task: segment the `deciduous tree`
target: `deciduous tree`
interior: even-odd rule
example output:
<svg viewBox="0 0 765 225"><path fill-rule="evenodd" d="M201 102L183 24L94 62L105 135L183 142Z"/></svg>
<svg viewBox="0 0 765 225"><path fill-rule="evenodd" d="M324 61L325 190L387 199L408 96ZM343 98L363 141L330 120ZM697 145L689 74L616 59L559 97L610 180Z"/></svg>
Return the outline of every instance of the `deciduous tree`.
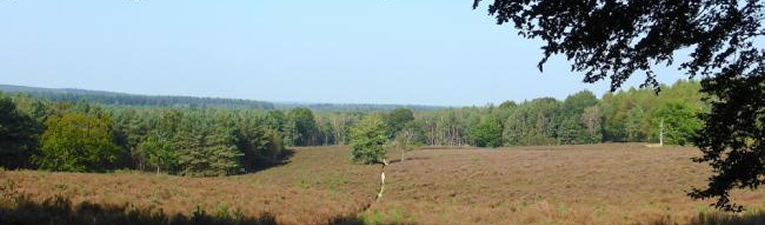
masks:
<svg viewBox="0 0 765 225"><path fill-rule="evenodd" d="M313 145L316 141L317 133L318 129L315 120L314 115L310 109L301 107L290 110L287 116L288 118L288 122L287 127L292 130L293 134L291 134L294 141L293 145L302 146Z"/></svg>
<svg viewBox="0 0 765 225"><path fill-rule="evenodd" d="M353 161L366 164L379 163L384 163L386 151L385 146L388 141L388 137L385 124L379 116L369 116L361 121L351 128L351 136L352 158Z"/></svg>
<svg viewBox="0 0 765 225"><path fill-rule="evenodd" d="M581 122L585 125L587 138L586 136L587 143L598 143L602 140L601 125L602 117L600 109L600 106L595 105L585 108L581 116Z"/></svg>
<svg viewBox="0 0 765 225"><path fill-rule="evenodd" d="M503 128L501 124L496 119L492 118L487 118L478 125L470 129L470 136L472 144L479 147L491 147L493 148L502 146L502 136Z"/></svg>
<svg viewBox="0 0 765 225"><path fill-rule="evenodd" d="M58 171L88 172L97 171L103 171L109 169L119 156L119 148L114 144L110 126L111 121L109 117L98 117L75 112L51 116L46 123L47 128L42 136L42 150L40 155L34 161L43 169Z"/></svg>

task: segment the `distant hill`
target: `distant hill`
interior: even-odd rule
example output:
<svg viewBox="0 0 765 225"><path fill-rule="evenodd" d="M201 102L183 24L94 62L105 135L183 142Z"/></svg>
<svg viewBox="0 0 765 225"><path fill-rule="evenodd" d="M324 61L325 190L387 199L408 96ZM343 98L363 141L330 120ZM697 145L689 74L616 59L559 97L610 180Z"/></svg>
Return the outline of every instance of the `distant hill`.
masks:
<svg viewBox="0 0 765 225"><path fill-rule="evenodd" d="M274 104L270 102L250 100L236 99L201 97L175 96L155 96L130 94L114 92L73 89L66 88L62 89L32 87L9 85L0 85L0 91L7 93L22 93L37 97L44 98L53 101L71 101L73 102L85 100L89 102L112 105L149 106L176 107L216 107L239 108L270 109L275 109Z"/></svg>
<svg viewBox="0 0 765 225"><path fill-rule="evenodd" d="M375 104L338 104L316 103L276 103L264 101L240 99L184 96L161 96L130 94L124 93L66 88L46 88L11 85L6 85L0 84L0 92L9 93L27 94L34 97L37 97L59 102L64 101L74 102L83 100L100 104L115 105L138 106L183 107L201 108L208 107L241 108L270 110L271 109L289 109L299 107L306 107L316 111L323 111L327 112L340 111L344 112L351 111L362 111L366 112L383 111L388 111L397 108L409 108L416 111L425 111L445 109L445 107L417 105Z"/></svg>

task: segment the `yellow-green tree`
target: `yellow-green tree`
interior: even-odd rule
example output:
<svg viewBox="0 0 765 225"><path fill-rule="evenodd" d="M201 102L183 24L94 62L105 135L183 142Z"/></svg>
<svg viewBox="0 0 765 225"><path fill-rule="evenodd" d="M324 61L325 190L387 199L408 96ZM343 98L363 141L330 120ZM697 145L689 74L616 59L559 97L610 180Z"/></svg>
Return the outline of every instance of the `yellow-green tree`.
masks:
<svg viewBox="0 0 765 225"><path fill-rule="evenodd" d="M88 172L97 171L103 171L109 169L112 163L116 161L119 154L119 149L113 142L110 126L111 121L109 117L105 116L96 117L81 113L64 113L61 115L54 115L49 118L46 123L47 128L42 136L42 145L41 154L33 160L43 169L58 171Z"/></svg>

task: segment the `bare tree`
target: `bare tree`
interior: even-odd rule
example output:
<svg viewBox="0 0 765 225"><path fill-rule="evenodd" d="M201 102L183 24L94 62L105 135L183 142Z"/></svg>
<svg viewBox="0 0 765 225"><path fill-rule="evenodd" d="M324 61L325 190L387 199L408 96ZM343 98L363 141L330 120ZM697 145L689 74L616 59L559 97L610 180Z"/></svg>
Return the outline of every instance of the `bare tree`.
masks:
<svg viewBox="0 0 765 225"><path fill-rule="evenodd" d="M393 143L395 149L401 153L401 162L404 162L405 158L405 153L410 151L413 149L411 145L411 143L414 137L414 132L410 129L404 129L397 134L395 139Z"/></svg>

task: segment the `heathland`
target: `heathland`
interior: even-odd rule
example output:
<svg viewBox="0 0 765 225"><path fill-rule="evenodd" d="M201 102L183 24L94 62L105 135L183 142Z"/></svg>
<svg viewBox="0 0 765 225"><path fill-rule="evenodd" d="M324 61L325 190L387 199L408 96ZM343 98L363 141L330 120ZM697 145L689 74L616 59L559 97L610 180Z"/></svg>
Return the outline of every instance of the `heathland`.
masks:
<svg viewBox="0 0 765 225"><path fill-rule="evenodd" d="M385 167L386 179L384 193L380 199L375 200L380 184L381 165L359 165L349 161L350 148L339 146L296 148L287 163L252 174L211 178L179 177L132 171L121 171L105 174L28 171L1 171L6 205L11 191L17 195L27 195L33 203L59 196L69 199L75 206L84 202L99 205L121 205L173 214L190 215L199 209L217 215L224 214L252 216L272 215L278 224L326 224L351 218L359 223L374 224L656 224L687 223L701 214L714 214L715 210L708 206L710 202L691 200L684 191L694 186L703 186L710 172L707 166L691 162L689 158L700 155L697 149L685 147L648 148L640 144L601 144L597 145L517 147L492 149L432 147L420 148L409 153L402 163L395 154L390 156L392 163ZM734 193L734 201L747 206L751 213L765 208L765 191L745 191Z"/></svg>
<svg viewBox="0 0 765 225"><path fill-rule="evenodd" d="M397 224L664 224L693 222L699 214L719 217L718 210L709 207L710 201L694 201L686 195L691 188L706 188L713 173L708 165L690 161L703 154L691 145L703 123L699 116L711 110L699 93L700 83L680 80L657 95L652 89L633 89L606 94L599 98L589 91L576 92L565 99L544 98L493 105L454 108L402 107L340 108L273 107L263 102L207 98L142 96L90 91L0 94L0 156L2 201L0 205L0 224ZM746 205L751 213L764 208L761 191L734 192L733 202ZM659 142L666 145L651 144L605 144L602 143ZM742 218L762 221L760 216Z"/></svg>

